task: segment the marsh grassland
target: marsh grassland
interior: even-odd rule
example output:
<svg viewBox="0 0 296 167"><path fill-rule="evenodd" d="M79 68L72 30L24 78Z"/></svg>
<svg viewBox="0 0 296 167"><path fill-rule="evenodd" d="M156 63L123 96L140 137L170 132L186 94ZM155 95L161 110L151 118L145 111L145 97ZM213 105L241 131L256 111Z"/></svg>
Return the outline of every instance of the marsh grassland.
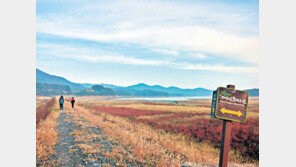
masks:
<svg viewBox="0 0 296 167"><path fill-rule="evenodd" d="M150 161L155 162L163 161L163 163L168 162L180 163L183 161L198 162L202 161L207 162L218 162L220 144L222 127L222 121L210 117L211 100L202 100L171 102L124 101L108 100L95 101L91 98L81 97L78 103L88 115L89 121L98 124L106 122L111 122L111 124L101 126L106 128L111 126L115 129L107 129L112 135L125 144L130 146L134 149L134 153L140 158L146 161L148 156ZM246 124L232 122L230 162L241 163L247 163L258 164L259 158L259 98L250 98L248 116ZM93 119L100 119L105 121L93 121Z"/></svg>
<svg viewBox="0 0 296 167"><path fill-rule="evenodd" d="M110 100L110 98L98 97L76 97L76 105L74 109L71 109L69 101L66 100L65 109L65 113L71 115L71 120L79 127L73 130L68 134L76 139L68 152L78 159L82 159L86 166L93 163L100 163L104 158L104 163L108 162L110 166L143 166L179 166L185 162L201 162L218 163L219 159L221 133L222 129L222 120L215 119L210 117L211 100L198 100L186 101L162 102L122 100ZM259 160L259 103L258 98L250 98L248 116L247 122L243 124L232 122L231 147L229 158L229 162L235 164L244 164L247 166L258 166ZM46 119L42 121L37 129L37 154L40 158L49 157L55 154L54 144L59 140L55 128L57 126L56 120L60 113L53 110L49 114ZM49 140L45 146L39 144L47 134L42 131L49 131L53 137ZM42 153L44 149L47 149L46 154ZM53 104L57 108L58 104Z"/></svg>

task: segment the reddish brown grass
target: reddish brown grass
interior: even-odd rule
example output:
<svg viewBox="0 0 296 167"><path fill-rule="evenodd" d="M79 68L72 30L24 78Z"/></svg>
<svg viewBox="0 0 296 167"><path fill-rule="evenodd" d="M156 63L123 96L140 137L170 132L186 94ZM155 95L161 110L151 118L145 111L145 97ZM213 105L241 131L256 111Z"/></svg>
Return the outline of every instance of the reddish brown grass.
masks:
<svg viewBox="0 0 296 167"><path fill-rule="evenodd" d="M161 111L149 110L131 109L129 109L121 107L113 107L97 106L92 107L98 111L102 112L106 112L110 114L115 115L126 117L143 116L150 115L167 114L170 112Z"/></svg>
<svg viewBox="0 0 296 167"><path fill-rule="evenodd" d="M36 110L36 127L40 126L39 125L39 123L41 120L45 120L49 113L50 113L50 109L53 105L55 102L55 98L52 98L52 99L44 103L40 104Z"/></svg>
<svg viewBox="0 0 296 167"><path fill-rule="evenodd" d="M127 117L133 122L147 124L156 129L163 130L166 132L187 136L198 142L204 142L209 143L217 148L220 146L222 126L222 121L217 119L210 118L209 108L197 107L198 106L193 107L173 105L166 105L165 103L154 105L154 102L140 102L143 104L136 104L120 105L124 107L92 107L97 111L93 114L99 115L103 112L111 114L116 116ZM250 103L253 112L249 112L247 122L243 124L239 123L233 123L231 136L232 136L231 148L244 157L241 162L246 162L257 163L259 159L259 121L258 116L259 112L258 103L256 100L252 99ZM201 102L203 106L211 102L209 101ZM151 115L150 111L158 111L152 114Z"/></svg>
<svg viewBox="0 0 296 167"><path fill-rule="evenodd" d="M79 106L74 109L82 116L91 124L94 126L99 126L104 129L107 134L111 137L117 140L122 144L129 147L133 152L139 162L145 163L149 164L153 166L180 166L184 161L199 162L218 162L218 149L213 148L211 145L203 143L197 143L193 142L184 136L176 134L173 134L162 131L155 130L149 126L141 123L140 124L129 120L122 117L114 116L109 114L91 110L86 110ZM232 161L238 162L242 159L240 156L235 154L231 151L231 155L230 156Z"/></svg>
<svg viewBox="0 0 296 167"><path fill-rule="evenodd" d="M170 104L149 102L111 101L84 101L79 104L86 108L77 107L77 112L81 114L92 126L99 126L106 131L108 135L119 141L124 145L129 146L139 161L154 166L179 166L184 160L192 162L217 162L219 157L219 149L221 137L222 120L210 118L210 100L202 101L187 101L178 103L178 105ZM232 136L230 156L229 160L230 162L258 164L259 154L259 104L258 99L250 99L248 118L247 122L243 124L237 123L232 124ZM152 114L151 111L157 111Z"/></svg>

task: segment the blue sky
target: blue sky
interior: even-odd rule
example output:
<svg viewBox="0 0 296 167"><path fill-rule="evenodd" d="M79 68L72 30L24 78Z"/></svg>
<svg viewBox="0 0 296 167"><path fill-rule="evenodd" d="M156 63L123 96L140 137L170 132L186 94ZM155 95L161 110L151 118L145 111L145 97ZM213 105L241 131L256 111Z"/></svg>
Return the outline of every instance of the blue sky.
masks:
<svg viewBox="0 0 296 167"><path fill-rule="evenodd" d="M175 86L186 88L204 87L210 89L214 89L219 86L225 86L230 83L235 84L238 89L259 88L259 71L258 67L259 51L259 41L258 37L259 25L259 1L248 1L135 1L131 0L115 1L77 1L37 0L36 12L37 16L36 31L36 54L37 68L51 74L62 76L73 82L86 83L105 83L126 86L141 83L145 83L150 85Z"/></svg>

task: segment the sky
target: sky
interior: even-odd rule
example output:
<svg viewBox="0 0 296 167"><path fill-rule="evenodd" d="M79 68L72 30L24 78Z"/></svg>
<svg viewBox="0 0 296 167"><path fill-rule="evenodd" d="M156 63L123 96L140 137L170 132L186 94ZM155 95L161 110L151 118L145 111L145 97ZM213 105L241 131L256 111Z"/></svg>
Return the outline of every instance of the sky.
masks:
<svg viewBox="0 0 296 167"><path fill-rule="evenodd" d="M237 89L259 88L259 0L197 1L186 0L182 1L159 1L151 0L143 1L125 0L119 1L105 0L95 1L85 0L81 1L71 0L60 1L56 0L36 0L36 66L41 70L50 74L61 76L73 82L82 83L103 83L127 86L139 83L145 83L149 85L176 86L183 88L193 88L200 87L212 89L229 84L235 84Z"/></svg>

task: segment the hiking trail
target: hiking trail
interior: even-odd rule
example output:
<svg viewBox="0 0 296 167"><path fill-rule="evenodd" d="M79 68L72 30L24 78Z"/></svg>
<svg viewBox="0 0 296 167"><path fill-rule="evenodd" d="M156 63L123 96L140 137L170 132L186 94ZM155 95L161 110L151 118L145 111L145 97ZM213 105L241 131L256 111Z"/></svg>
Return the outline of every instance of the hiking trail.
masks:
<svg viewBox="0 0 296 167"><path fill-rule="evenodd" d="M121 149L126 147L121 145L113 139L107 136L101 128L92 126L77 112L69 106L65 104L64 110L61 110L59 116L57 120L57 125L56 129L58 133L58 140L55 146L56 153L52 156L52 160L56 160L58 166L68 167L91 166L132 166L145 166L136 160L132 161L130 160L117 158L108 155L117 147ZM125 150L125 152L130 152L129 150Z"/></svg>

